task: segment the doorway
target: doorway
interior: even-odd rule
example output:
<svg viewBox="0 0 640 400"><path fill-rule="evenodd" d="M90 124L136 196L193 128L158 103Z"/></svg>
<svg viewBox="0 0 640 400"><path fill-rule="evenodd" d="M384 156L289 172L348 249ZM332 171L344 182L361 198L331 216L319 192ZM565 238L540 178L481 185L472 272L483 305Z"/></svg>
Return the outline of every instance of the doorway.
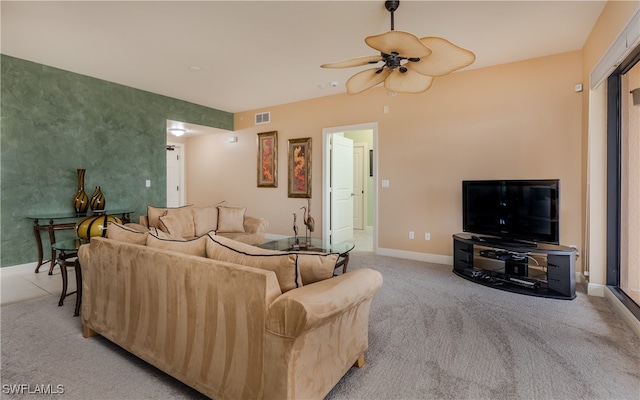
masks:
<svg viewBox="0 0 640 400"><path fill-rule="evenodd" d="M166 151L166 204L167 207L179 207L185 205L184 165L184 148L182 143L173 143L167 142Z"/></svg>
<svg viewBox="0 0 640 400"><path fill-rule="evenodd" d="M332 208L331 198L332 192L331 172L335 170L332 159L332 140L335 135L350 139L353 145L351 165L354 165L351 191L353 200L351 204L352 216L351 241L355 243L359 250L377 252L377 133L377 123L367 123L363 124L334 127L323 129L323 185L322 191L323 209L323 240L330 242L332 238L332 223L331 219L335 212ZM356 191L360 192L358 197Z"/></svg>

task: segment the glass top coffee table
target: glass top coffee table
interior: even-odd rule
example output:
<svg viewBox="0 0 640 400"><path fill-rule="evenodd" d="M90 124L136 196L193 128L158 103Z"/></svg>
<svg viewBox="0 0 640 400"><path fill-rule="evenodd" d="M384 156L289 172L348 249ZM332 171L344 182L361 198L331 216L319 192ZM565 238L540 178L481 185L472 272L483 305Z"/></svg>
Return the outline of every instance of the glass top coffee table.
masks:
<svg viewBox="0 0 640 400"><path fill-rule="evenodd" d="M321 253L336 253L340 255L337 262L335 268L343 267L343 272L344 274L347 270L349 259L349 253L356 246L352 243L348 242L341 242L332 244L317 238L310 238L310 243L305 245L305 237L289 237L282 239L271 241L258 245L258 247L265 249L284 251L318 252Z"/></svg>

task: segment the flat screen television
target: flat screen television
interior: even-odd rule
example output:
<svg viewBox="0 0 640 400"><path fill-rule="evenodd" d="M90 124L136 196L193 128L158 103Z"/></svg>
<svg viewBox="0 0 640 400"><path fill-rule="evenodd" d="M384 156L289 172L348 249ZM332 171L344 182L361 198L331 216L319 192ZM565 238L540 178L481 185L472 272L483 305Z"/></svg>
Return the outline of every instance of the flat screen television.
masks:
<svg viewBox="0 0 640 400"><path fill-rule="evenodd" d="M559 179L549 180L465 180L462 185L463 195L463 231L477 234L494 236L503 241L524 242L534 243L539 242L559 244Z"/></svg>

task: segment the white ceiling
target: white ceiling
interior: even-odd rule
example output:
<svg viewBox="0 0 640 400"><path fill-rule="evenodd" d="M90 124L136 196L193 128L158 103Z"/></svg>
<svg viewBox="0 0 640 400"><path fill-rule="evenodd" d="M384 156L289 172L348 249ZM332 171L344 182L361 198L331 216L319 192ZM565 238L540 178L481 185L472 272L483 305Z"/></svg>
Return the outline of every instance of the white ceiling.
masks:
<svg viewBox="0 0 640 400"><path fill-rule="evenodd" d="M61 2L6 1L1 1L1 51L5 54L230 112L244 111L345 92L344 83L353 74L367 67L342 69L321 69L321 64L377 53L363 42L366 36L382 33L390 29L390 14L384 7L384 1L143 1ZM411 32L417 36L440 36L474 52L478 59L469 69L483 67L574 50L581 50L606 1L414 1L404 0L395 14L395 29ZM339 82L336 88L331 87L331 82Z"/></svg>

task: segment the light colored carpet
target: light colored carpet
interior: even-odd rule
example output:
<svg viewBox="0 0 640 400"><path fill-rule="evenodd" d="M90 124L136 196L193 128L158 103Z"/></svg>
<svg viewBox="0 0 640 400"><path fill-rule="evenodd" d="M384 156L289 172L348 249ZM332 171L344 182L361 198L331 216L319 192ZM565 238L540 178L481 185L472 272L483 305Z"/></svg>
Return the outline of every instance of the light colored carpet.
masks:
<svg viewBox="0 0 640 400"><path fill-rule="evenodd" d="M352 368L328 395L329 399L640 399L640 342L631 329L617 317L606 299L586 296L582 290L573 301L547 299L508 293L469 282L453 274L449 266L378 256L364 252L353 252L349 268L369 267L380 271L384 278L383 287L374 299L371 311L369 348L363 369ZM2 398L26 398L6 394L6 385L27 384L32 385L64 385L64 393L38 397L65 399L158 399L202 398L200 394L117 347L101 337L82 338L79 318L72 317L75 297L70 296L63 307L58 307L55 295L1 307Z"/></svg>

